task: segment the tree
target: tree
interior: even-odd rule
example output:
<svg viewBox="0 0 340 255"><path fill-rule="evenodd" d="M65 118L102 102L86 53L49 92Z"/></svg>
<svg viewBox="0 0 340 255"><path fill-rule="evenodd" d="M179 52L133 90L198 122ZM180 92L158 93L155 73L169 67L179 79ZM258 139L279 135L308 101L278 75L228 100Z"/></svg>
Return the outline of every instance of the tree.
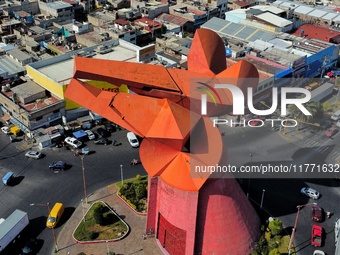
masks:
<svg viewBox="0 0 340 255"><path fill-rule="evenodd" d="M280 255L281 254L277 248L275 248L269 252L269 255Z"/></svg>
<svg viewBox="0 0 340 255"><path fill-rule="evenodd" d="M306 122L310 121L318 115L319 115L323 113L323 109L321 104L320 102L310 101L308 102L303 104L303 106L313 115L309 116L305 115L296 105L290 105L289 108L290 115L294 117L299 122L297 126L298 131L302 122Z"/></svg>
<svg viewBox="0 0 340 255"><path fill-rule="evenodd" d="M278 235L282 232L283 228L282 221L278 219L273 219L275 220L270 221L268 225L269 230L270 228L271 233L273 236Z"/></svg>

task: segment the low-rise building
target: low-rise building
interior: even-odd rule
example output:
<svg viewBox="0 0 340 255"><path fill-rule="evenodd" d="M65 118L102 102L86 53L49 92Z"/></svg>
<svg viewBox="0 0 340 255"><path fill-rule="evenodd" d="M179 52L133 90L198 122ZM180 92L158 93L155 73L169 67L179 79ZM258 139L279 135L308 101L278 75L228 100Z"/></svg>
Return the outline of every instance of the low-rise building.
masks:
<svg viewBox="0 0 340 255"><path fill-rule="evenodd" d="M3 85L0 96L0 103L3 111L10 116L10 121L25 132L29 132L40 127L46 127L60 123L62 121L61 117L65 115L65 102L61 99L55 96L51 95L43 88L29 79L26 83L14 87L4 86Z"/></svg>

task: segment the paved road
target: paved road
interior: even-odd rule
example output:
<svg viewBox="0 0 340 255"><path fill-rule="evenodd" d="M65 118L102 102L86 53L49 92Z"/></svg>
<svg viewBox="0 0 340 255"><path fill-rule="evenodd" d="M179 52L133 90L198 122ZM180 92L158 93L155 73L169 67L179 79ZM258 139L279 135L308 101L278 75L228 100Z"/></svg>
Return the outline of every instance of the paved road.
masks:
<svg viewBox="0 0 340 255"><path fill-rule="evenodd" d="M0 217L5 218L9 216L16 208L28 212L31 225L33 225L32 231L32 235L45 241L44 242L38 254L49 254L53 246L53 236L50 229L45 228L46 219L48 214L48 207L38 206L30 206L30 203L37 203L44 204L48 202L52 205L56 202L63 202L65 206L65 219L69 218L79 203L84 197L84 189L81 162L80 158L76 157L71 151L58 148L43 149L45 156L41 159L37 160L24 158L24 154L27 148L24 142L10 143L7 135L0 134L0 176L3 176L8 170L13 171L20 181L20 183L14 187L0 186ZM126 131L121 131L114 133L111 137L124 144L117 147L101 145L96 145L91 141L86 144L94 153L85 156L84 162L86 181L86 189L87 195L107 185L120 180L121 176L120 165L123 165L123 172L124 178L130 178L138 174L147 174L141 165L131 166L130 161L134 158L139 158L138 154L139 150L130 147L126 138ZM55 160L63 160L69 165L68 170L57 172L48 169L48 164ZM60 232L61 226L56 229L56 234Z"/></svg>
<svg viewBox="0 0 340 255"><path fill-rule="evenodd" d="M329 163L333 163L339 160L340 150L339 146L340 134L336 135L333 139L326 138L322 130L312 134L310 131L300 132L293 137L282 137L279 132L274 132L268 126L264 128L236 127L238 128L222 127L221 130L224 134L224 141L228 148L228 164L239 166L247 164L252 165L269 164L276 165L280 164ZM331 219L327 219L320 224L325 230L326 234L325 245L320 249L329 254L334 254L334 223L336 218L340 218L340 208L338 204L340 196L340 183L333 179L317 179L309 178L304 174L300 174L288 179L280 178L273 179L274 175L264 175L263 178L246 178L240 180L245 193L248 193L251 200L260 206L262 195L264 196L263 203L263 210L267 211L274 217L280 218L283 222L287 232L291 232L292 228L294 224L297 211L296 206L316 202L326 210L334 213ZM311 219L311 207L307 206L301 210L299 218L294 242L300 255L312 254L315 248L310 245L311 229L313 223ZM323 195L319 200L315 201L300 195L300 189L305 186L313 187Z"/></svg>

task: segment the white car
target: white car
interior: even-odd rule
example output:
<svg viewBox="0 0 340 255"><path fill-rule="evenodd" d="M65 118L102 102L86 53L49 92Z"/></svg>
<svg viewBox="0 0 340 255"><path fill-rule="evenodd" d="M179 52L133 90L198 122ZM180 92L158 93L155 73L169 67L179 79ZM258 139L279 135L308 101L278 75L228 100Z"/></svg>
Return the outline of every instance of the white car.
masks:
<svg viewBox="0 0 340 255"><path fill-rule="evenodd" d="M325 253L323 251L319 250L315 250L313 253L313 255L325 255Z"/></svg>
<svg viewBox="0 0 340 255"><path fill-rule="evenodd" d="M75 138L71 137L67 137L67 139L66 137L64 141L66 141L64 142L75 148L79 148L82 144L83 143L79 141Z"/></svg>
<svg viewBox="0 0 340 255"><path fill-rule="evenodd" d="M94 133L90 130L85 130L85 131L87 134L89 140L94 140L95 138L95 137Z"/></svg>
<svg viewBox="0 0 340 255"><path fill-rule="evenodd" d="M9 134L11 133L10 128L6 126L2 127L1 128L2 132L8 135Z"/></svg>
<svg viewBox="0 0 340 255"><path fill-rule="evenodd" d="M320 197L320 193L313 189L308 187L303 187L305 188L302 188L300 192L302 193L300 194L302 194L309 197L313 199L318 199Z"/></svg>
<svg viewBox="0 0 340 255"><path fill-rule="evenodd" d="M38 159L42 157L42 154L40 152L33 150L29 150L31 151L27 151L25 155L25 157L31 158Z"/></svg>
<svg viewBox="0 0 340 255"><path fill-rule="evenodd" d="M135 148L139 147L139 142L136 136L133 132L128 132L127 134L127 138L131 146Z"/></svg>

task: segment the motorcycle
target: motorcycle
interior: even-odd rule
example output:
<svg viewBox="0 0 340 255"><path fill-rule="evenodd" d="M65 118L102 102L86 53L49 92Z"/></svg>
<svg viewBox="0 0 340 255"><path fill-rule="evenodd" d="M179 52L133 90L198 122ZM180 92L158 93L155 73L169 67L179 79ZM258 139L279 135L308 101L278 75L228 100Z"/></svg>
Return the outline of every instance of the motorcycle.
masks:
<svg viewBox="0 0 340 255"><path fill-rule="evenodd" d="M113 146L119 146L123 144L118 142L119 141L113 140L112 143Z"/></svg>
<svg viewBox="0 0 340 255"><path fill-rule="evenodd" d="M141 163L140 160L136 159L134 159L131 161L131 165L136 165Z"/></svg>

